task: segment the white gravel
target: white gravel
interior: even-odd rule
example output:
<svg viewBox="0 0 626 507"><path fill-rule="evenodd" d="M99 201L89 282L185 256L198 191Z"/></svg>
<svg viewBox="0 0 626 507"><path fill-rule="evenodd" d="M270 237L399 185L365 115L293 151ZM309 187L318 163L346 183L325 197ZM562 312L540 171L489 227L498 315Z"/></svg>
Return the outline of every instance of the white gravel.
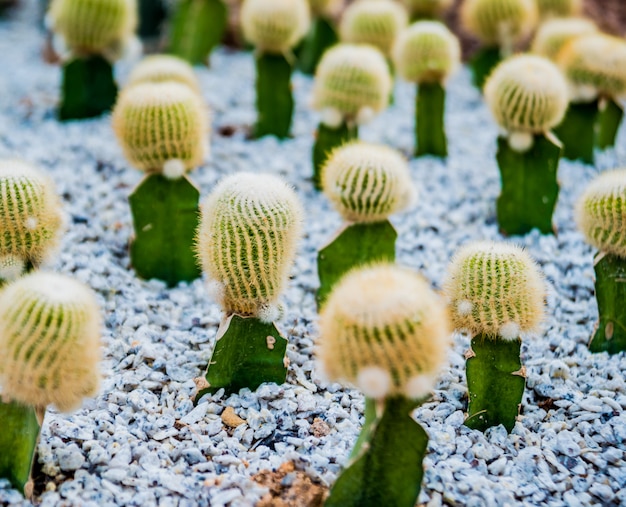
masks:
<svg viewBox="0 0 626 507"><path fill-rule="evenodd" d="M205 397L195 409L189 397L210 356L220 315L201 280L169 290L160 282L137 280L129 266L127 249L132 227L127 197L142 175L127 165L112 135L109 118L61 124L54 117L61 70L40 60L43 37L34 20L34 2L14 20L0 20L0 50L3 72L0 81L0 157L24 157L51 172L71 219L56 268L86 282L96 290L105 315L103 369L106 376L101 394L71 416L48 411L39 448L39 460L47 485L38 500L43 505L115 506L119 505L252 506L266 491L249 478L256 472L292 460L311 477L331 486L351 449L362 422L363 399L358 392L320 382L314 367L316 252L341 224L323 196L312 191L310 154L317 117L307 109L311 80L298 74L293 78L297 104L293 139L281 142L273 138L247 141L245 131L255 118L252 55L218 50L211 69L198 69L204 94L213 112L212 157L192 176L205 196L222 176L245 169L280 174L295 186L307 209L306 235L284 300L287 312L279 326L289 339L290 369L286 385L264 385L254 393L244 390L238 395ZM526 505L549 506L626 505L626 396L624 355L589 354L586 346L598 314L593 295L592 251L573 226L572 204L597 169L563 160L559 171L562 191L555 217L559 237L531 234L516 239L540 262L550 287L545 333L523 344L523 360L529 372L521 417L509 436L501 426L482 433L463 427L466 392L463 354L469 338L459 335L433 399L415 412L431 438L420 502L428 505L501 506ZM451 154L446 163L427 158L411 162L412 175L421 193L415 209L394 219L398 232L398 262L420 270L439 289L453 251L471 239L500 239L495 218L495 200L499 192L499 176L494 157L497 131L464 69L450 82L447 121ZM364 139L390 144L408 154L413 144L413 87L398 85L395 105L361 131ZM601 168L626 165L626 128L620 135L618 151L602 154ZM248 422L233 430L224 427L219 415L227 405ZM0 480L0 504L21 505L21 496ZM310 428L315 417L322 417L331 428L329 435L316 439ZM229 138L217 133L225 125L237 129ZM553 406L538 407L550 397Z"/></svg>

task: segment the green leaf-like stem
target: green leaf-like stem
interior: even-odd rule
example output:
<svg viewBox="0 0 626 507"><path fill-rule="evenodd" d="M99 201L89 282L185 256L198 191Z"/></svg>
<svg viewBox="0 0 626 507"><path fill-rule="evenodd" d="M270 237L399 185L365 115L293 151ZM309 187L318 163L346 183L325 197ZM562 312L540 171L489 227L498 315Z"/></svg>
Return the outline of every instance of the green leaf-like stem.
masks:
<svg viewBox="0 0 626 507"><path fill-rule="evenodd" d="M350 141L358 138L358 126L350 126L345 122L337 128L329 127L322 123L319 124L313 149L313 180L314 186L317 190L321 190L321 171L324 164L330 153L336 148Z"/></svg>
<svg viewBox="0 0 626 507"><path fill-rule="evenodd" d="M254 137L258 138L267 135L274 135L281 139L289 136L293 113L294 103L291 87L292 66L285 56L281 54L260 53L256 57L256 103L258 115L254 130Z"/></svg>
<svg viewBox="0 0 626 507"><path fill-rule="evenodd" d="M624 111L622 106L617 102L610 98L602 98L599 103L599 111L597 116L596 133L596 137L595 141L596 147L602 150L615 146L615 142L620 125L624 116Z"/></svg>
<svg viewBox="0 0 626 507"><path fill-rule="evenodd" d="M418 86L416 97L416 122L415 126L416 144L415 156L431 155L443 158L447 156L447 143L444 122L445 100L445 88L439 83L423 83Z"/></svg>
<svg viewBox="0 0 626 507"><path fill-rule="evenodd" d="M554 132L563 145L562 157L572 160L580 160L587 164L594 164L595 129L598 113L598 101L580 103L570 103L564 118L560 125L554 129Z"/></svg>
<svg viewBox="0 0 626 507"><path fill-rule="evenodd" d="M470 66L472 73L472 80L474 85L482 92L487 78L502 59L500 47L486 47L478 50L470 61Z"/></svg>
<svg viewBox="0 0 626 507"><path fill-rule="evenodd" d="M314 74L317 65L323 54L328 48L337 43L338 37L331 21L323 17L318 17L313 20L308 34L299 48L297 52L298 56L298 61L297 66L303 73L311 75Z"/></svg>

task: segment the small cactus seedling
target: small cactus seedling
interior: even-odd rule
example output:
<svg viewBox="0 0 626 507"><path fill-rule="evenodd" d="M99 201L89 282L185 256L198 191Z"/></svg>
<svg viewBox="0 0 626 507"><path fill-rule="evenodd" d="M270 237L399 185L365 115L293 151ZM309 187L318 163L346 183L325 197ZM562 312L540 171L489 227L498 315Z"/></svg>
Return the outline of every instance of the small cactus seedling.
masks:
<svg viewBox="0 0 626 507"><path fill-rule="evenodd" d="M272 134L281 139L289 136L293 113L294 103L291 87L291 80L293 56L289 54L294 46L306 35L310 24L309 6L306 0L244 0L241 10L241 24L244 37L256 47L256 95L257 119L254 129L254 138Z"/></svg>
<svg viewBox="0 0 626 507"><path fill-rule="evenodd" d="M332 150L346 142L358 138L358 125L365 123L388 105L392 84L389 68L383 54L373 46L342 43L330 48L323 56L316 71L313 92L313 107L322 112L322 120L318 128L313 153L313 180L315 188L321 189L321 168Z"/></svg>
<svg viewBox="0 0 626 507"><path fill-rule="evenodd" d="M311 26L307 35L298 50L298 67L303 73L311 75L314 73L321 58L324 52L338 41L338 37L333 21L337 14L341 9L343 4L343 0L309 0L312 16Z"/></svg>
<svg viewBox="0 0 626 507"><path fill-rule="evenodd" d="M564 157L578 159L591 164L594 160L594 147L604 149L614 146L616 135L624 114L622 107L617 100L626 93L626 43L623 39L598 33L579 37L573 40L563 48L558 57L558 62L570 84L570 105L563 123L556 130L557 135L561 138L564 144Z"/></svg>
<svg viewBox="0 0 626 507"><path fill-rule="evenodd" d="M594 266L596 277L595 292L599 310L599 322L589 346L591 352L606 352L613 354L626 350L626 309L624 305L626 298L626 169L621 169L603 173L590 184L578 201L576 212L577 223L588 242L599 250L594 260Z"/></svg>
<svg viewBox="0 0 626 507"><path fill-rule="evenodd" d="M206 149L206 136L208 131L206 107L199 96L187 85L175 82L147 83L135 84L121 93L113 113L113 128L127 158L132 165L148 174L129 198L136 233L130 249L131 262L139 276L146 279L157 278L172 286L181 281L189 281L198 277L200 272L195 259L193 247L198 220L199 191L184 174L203 162Z"/></svg>
<svg viewBox="0 0 626 507"><path fill-rule="evenodd" d="M501 175L502 191L497 203L497 216L501 231L505 234L524 234L537 227L541 233L553 233L552 217L558 196L557 168L562 147L558 140L550 133L550 129L561 122L567 107L567 84L559 69L547 59L539 56L526 54L516 56L504 61L495 69L485 85L485 97L495 119L505 133L498 138L497 160Z"/></svg>
<svg viewBox="0 0 626 507"><path fill-rule="evenodd" d="M206 374L209 387L200 392L197 398L206 392L214 392L222 388L230 393L245 387L255 390L262 382L284 383L286 375L285 353L287 342L280 334L273 323L280 315L278 300L291 269L300 235L302 212L297 196L281 179L270 175L247 173L239 173L223 179L202 204L197 249L202 266L210 281L212 292L225 313L225 317L218 331L218 337Z"/></svg>
<svg viewBox="0 0 626 507"><path fill-rule="evenodd" d="M480 40L482 47L470 61L473 74L473 82L477 88L482 89L487 78L498 63L512 54L516 44L530 34L534 27L538 17L536 0L465 0L461 7L461 20L465 29Z"/></svg>
<svg viewBox="0 0 626 507"><path fill-rule="evenodd" d="M531 48L532 52L556 62L561 51L568 43L579 37L597 33L598 29L594 23L588 19L572 17L574 18L557 18L546 21L541 24L538 29L533 40Z"/></svg>
<svg viewBox="0 0 626 507"><path fill-rule="evenodd" d="M460 63L460 45L457 37L438 21L421 21L415 23L400 34L394 49L394 59L396 68L400 76L406 80L417 84L415 116L415 156L432 155L442 157L447 156L447 143L444 124L445 96L444 81Z"/></svg>
<svg viewBox="0 0 626 507"><path fill-rule="evenodd" d="M320 308L334 286L343 275L355 267L383 261L394 262L396 231L388 219L390 215L403 209L411 202L414 193L407 162L401 155L391 148L356 141L335 149L324 165L322 172L323 191L347 223L335 236L331 242L321 249L318 255L318 272L320 280L320 287L317 293L317 303Z"/></svg>
<svg viewBox="0 0 626 507"><path fill-rule="evenodd" d="M540 18L544 20L552 18L565 18L574 16L578 16L582 14L582 0L536 0Z"/></svg>
<svg viewBox="0 0 626 507"><path fill-rule="evenodd" d="M178 0L172 18L169 34L169 48L168 52L186 60L192 64L207 64L212 51L221 41L226 30L228 22L228 8L224 0Z"/></svg>
<svg viewBox="0 0 626 507"><path fill-rule="evenodd" d="M2 160L0 164L0 284L14 280L51 259L58 249L63 223L60 198L55 192L53 185L49 178L29 164L18 160Z"/></svg>
<svg viewBox="0 0 626 507"><path fill-rule="evenodd" d="M453 5L454 1L452 0L403 0L403 2L407 7L411 22L423 20L439 20L447 10Z"/></svg>
<svg viewBox="0 0 626 507"><path fill-rule="evenodd" d="M321 314L318 356L321 368L329 379L355 386L366 395L365 422L346 468L335 482L325 507L413 507L419 494L423 473L422 462L427 448L428 434L410 417L411 411L428 398L435 385L437 374L445 361L450 338L449 319L445 306L422 278L412 271L389 264L382 264L355 270L345 276L335 288Z"/></svg>
<svg viewBox="0 0 626 507"><path fill-rule="evenodd" d="M468 417L465 423L468 427L483 430L502 423L509 433L515 424L525 385L525 374L520 359L521 335L536 332L543 318L544 310L545 287L541 273L529 255L519 247L502 243L479 242L463 247L456 255L451 264L445 286L449 301L454 328L468 330L471 335L471 348L466 354L466 370L469 395Z"/></svg>
<svg viewBox="0 0 626 507"><path fill-rule="evenodd" d="M124 49L134 38L133 33L137 22L136 15L137 6L135 0L53 0L50 9L50 18L53 29L68 51L62 57L64 61L62 87L62 95L59 113L60 120L80 119L97 116L111 109L116 101L117 87L113 75L112 62L119 58Z"/></svg>
<svg viewBox="0 0 626 507"><path fill-rule="evenodd" d="M178 82L186 85L196 92L200 93L200 85L191 65L183 59L175 56L159 54L160 55L151 55L146 57L134 67L128 79L127 86L131 86L139 83L150 82L154 83L169 82Z"/></svg>
<svg viewBox="0 0 626 507"><path fill-rule="evenodd" d="M0 296L0 420L3 428L0 434L0 477L8 479L12 485L28 497L32 492L31 470L40 428L47 406L53 404L60 411L74 411L81 403L83 398L95 395L98 389L100 376L98 371L100 332L99 311L91 290L79 283L62 275L36 271L5 287Z"/></svg>

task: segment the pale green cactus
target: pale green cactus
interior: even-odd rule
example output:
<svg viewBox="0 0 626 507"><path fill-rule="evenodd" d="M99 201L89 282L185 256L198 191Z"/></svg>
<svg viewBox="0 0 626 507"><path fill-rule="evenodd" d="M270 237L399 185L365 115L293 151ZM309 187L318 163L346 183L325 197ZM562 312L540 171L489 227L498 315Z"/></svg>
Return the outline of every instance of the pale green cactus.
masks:
<svg viewBox="0 0 626 507"><path fill-rule="evenodd" d="M571 17L569 18L557 18L546 21L539 26L532 43L531 50L534 53L548 58L553 61L556 61L561 50L571 41L579 37L597 33L598 29L592 20L582 18Z"/></svg>
<svg viewBox="0 0 626 507"><path fill-rule="evenodd" d="M141 60L133 69L128 79L127 86L131 86L139 83L150 82L154 83L163 82L178 82L187 85L193 90L199 93L200 87L198 80L191 65L185 60L176 56L170 55L160 54L158 55L150 55Z"/></svg>
<svg viewBox="0 0 626 507"><path fill-rule="evenodd" d="M453 0L403 0L403 2L406 6L410 14L412 20L439 18L453 5Z"/></svg>
<svg viewBox="0 0 626 507"><path fill-rule="evenodd" d="M317 17L331 18L335 16L341 9L343 5L343 0L308 0L312 14Z"/></svg>
<svg viewBox="0 0 626 507"><path fill-rule="evenodd" d="M582 0L536 0L540 17L544 19L551 18L577 16L581 14L583 5Z"/></svg>

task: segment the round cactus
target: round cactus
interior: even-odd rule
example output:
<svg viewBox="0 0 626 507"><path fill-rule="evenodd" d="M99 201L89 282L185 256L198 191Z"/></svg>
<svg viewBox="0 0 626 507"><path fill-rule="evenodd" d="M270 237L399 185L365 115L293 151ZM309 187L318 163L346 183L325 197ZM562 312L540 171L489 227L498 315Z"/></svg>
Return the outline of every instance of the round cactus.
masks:
<svg viewBox="0 0 626 507"><path fill-rule="evenodd" d="M334 289L321 314L320 323L319 358L323 369L329 380L344 381L357 386L366 396L377 399L397 395L415 399L425 396L434 386L436 377L445 359L449 342L449 321L445 306L422 278L412 271L392 265L381 264L352 271L345 276Z"/></svg>
<svg viewBox="0 0 626 507"><path fill-rule="evenodd" d="M312 14L317 17L324 17L328 18L333 17L340 11L343 5L343 0L308 0L308 1Z"/></svg>
<svg viewBox="0 0 626 507"><path fill-rule="evenodd" d="M411 202L414 192L407 161L397 152L389 147L361 142L354 142L335 149L326 162L322 170L322 179L323 191L337 210L347 221L361 223L385 221L390 215L403 209Z"/></svg>
<svg viewBox="0 0 626 507"><path fill-rule="evenodd" d="M83 397L95 395L99 386L98 364L100 353L100 314L94 295L88 287L63 275L41 272L36 272L28 275L9 285L0 296L0 350L4 351L0 359L0 382L3 396L29 406L42 407L52 404L62 411L70 411L79 406Z"/></svg>
<svg viewBox="0 0 626 507"><path fill-rule="evenodd" d="M113 128L127 158L136 168L144 171L161 173L170 178L180 177L187 171L201 164L206 150L206 135L208 130L206 108L198 94L187 86L176 82L164 82L162 83L142 83L128 88L120 94L112 115Z"/></svg>
<svg viewBox="0 0 626 507"><path fill-rule="evenodd" d="M132 35L137 25L137 7L136 0L53 0L50 9L50 18L55 32L63 37L64 43L76 54L97 54L102 53L115 46L123 46Z"/></svg>
<svg viewBox="0 0 626 507"><path fill-rule="evenodd" d="M535 25L537 18L537 8L535 0L465 0L462 5L461 12L461 20L466 30L478 38L485 46L498 46L511 45L528 35Z"/></svg>
<svg viewBox="0 0 626 507"><path fill-rule="evenodd" d="M422 21L413 24L400 34L394 48L394 62L399 75L407 81L419 83L439 83L445 80L450 73L460 64L460 45L456 36L442 23L435 21Z"/></svg>
<svg viewBox="0 0 626 507"><path fill-rule="evenodd" d="M390 0L358 0L347 7L343 14L339 28L341 40L345 42L370 44L376 47L385 55L389 55L399 32L409 23L407 13L402 5Z"/></svg>
<svg viewBox="0 0 626 507"><path fill-rule="evenodd" d="M555 62L561 50L570 42L577 38L599 32L596 26L591 20L580 18L556 18L547 21L541 24L533 40L531 49L533 53L546 57Z"/></svg>
<svg viewBox="0 0 626 507"><path fill-rule="evenodd" d="M0 162L0 201L2 205L2 212L0 216L0 277L4 280L13 280L23 272L29 264L35 267L48 260L56 251L59 245L63 222L60 199L55 192L53 185L49 178L26 162L15 160L5 160Z"/></svg>
<svg viewBox="0 0 626 507"><path fill-rule="evenodd" d="M323 112L325 124L335 128L345 121L360 124L368 121L376 113L381 111L388 105L392 82L388 65L382 53L374 47L368 45L338 44L325 52L316 70L313 92L313 107Z"/></svg>
<svg viewBox="0 0 626 507"><path fill-rule="evenodd" d="M453 324L458 329L465 329L474 335L483 334L501 337L508 340L515 340L523 333L536 332L544 316L545 287L542 275L535 263L527 253L519 247L502 243L478 242L466 246L459 250L451 264L445 286L449 298Z"/></svg>
<svg viewBox="0 0 626 507"><path fill-rule="evenodd" d="M538 11L541 18L578 16L582 13L582 0L537 0Z"/></svg>
<svg viewBox="0 0 626 507"><path fill-rule="evenodd" d="M210 279L213 293L225 312L248 316L252 316L271 322L276 316L276 304L291 269L300 235L302 210L295 192L279 178L268 174L239 173L223 179L202 204L197 248L202 267Z"/></svg>
<svg viewBox="0 0 626 507"><path fill-rule="evenodd" d="M283 53L294 47L306 34L310 24L309 6L307 0L245 0L241 8L241 25L244 37L260 51L270 53Z"/></svg>
<svg viewBox="0 0 626 507"><path fill-rule="evenodd" d="M173 81L187 85L194 91L199 92L200 87L192 66L186 61L181 58L170 55L159 54L146 57L134 67L128 80L128 86L146 82L156 83Z"/></svg>
<svg viewBox="0 0 626 507"><path fill-rule="evenodd" d="M576 215L578 227L586 237L587 241L599 250L626 259L626 168L603 173L590 184L577 202Z"/></svg>
<svg viewBox="0 0 626 507"><path fill-rule="evenodd" d="M412 19L425 18L434 18L440 16L453 5L453 0L404 0L403 2L406 6L410 14Z"/></svg>

